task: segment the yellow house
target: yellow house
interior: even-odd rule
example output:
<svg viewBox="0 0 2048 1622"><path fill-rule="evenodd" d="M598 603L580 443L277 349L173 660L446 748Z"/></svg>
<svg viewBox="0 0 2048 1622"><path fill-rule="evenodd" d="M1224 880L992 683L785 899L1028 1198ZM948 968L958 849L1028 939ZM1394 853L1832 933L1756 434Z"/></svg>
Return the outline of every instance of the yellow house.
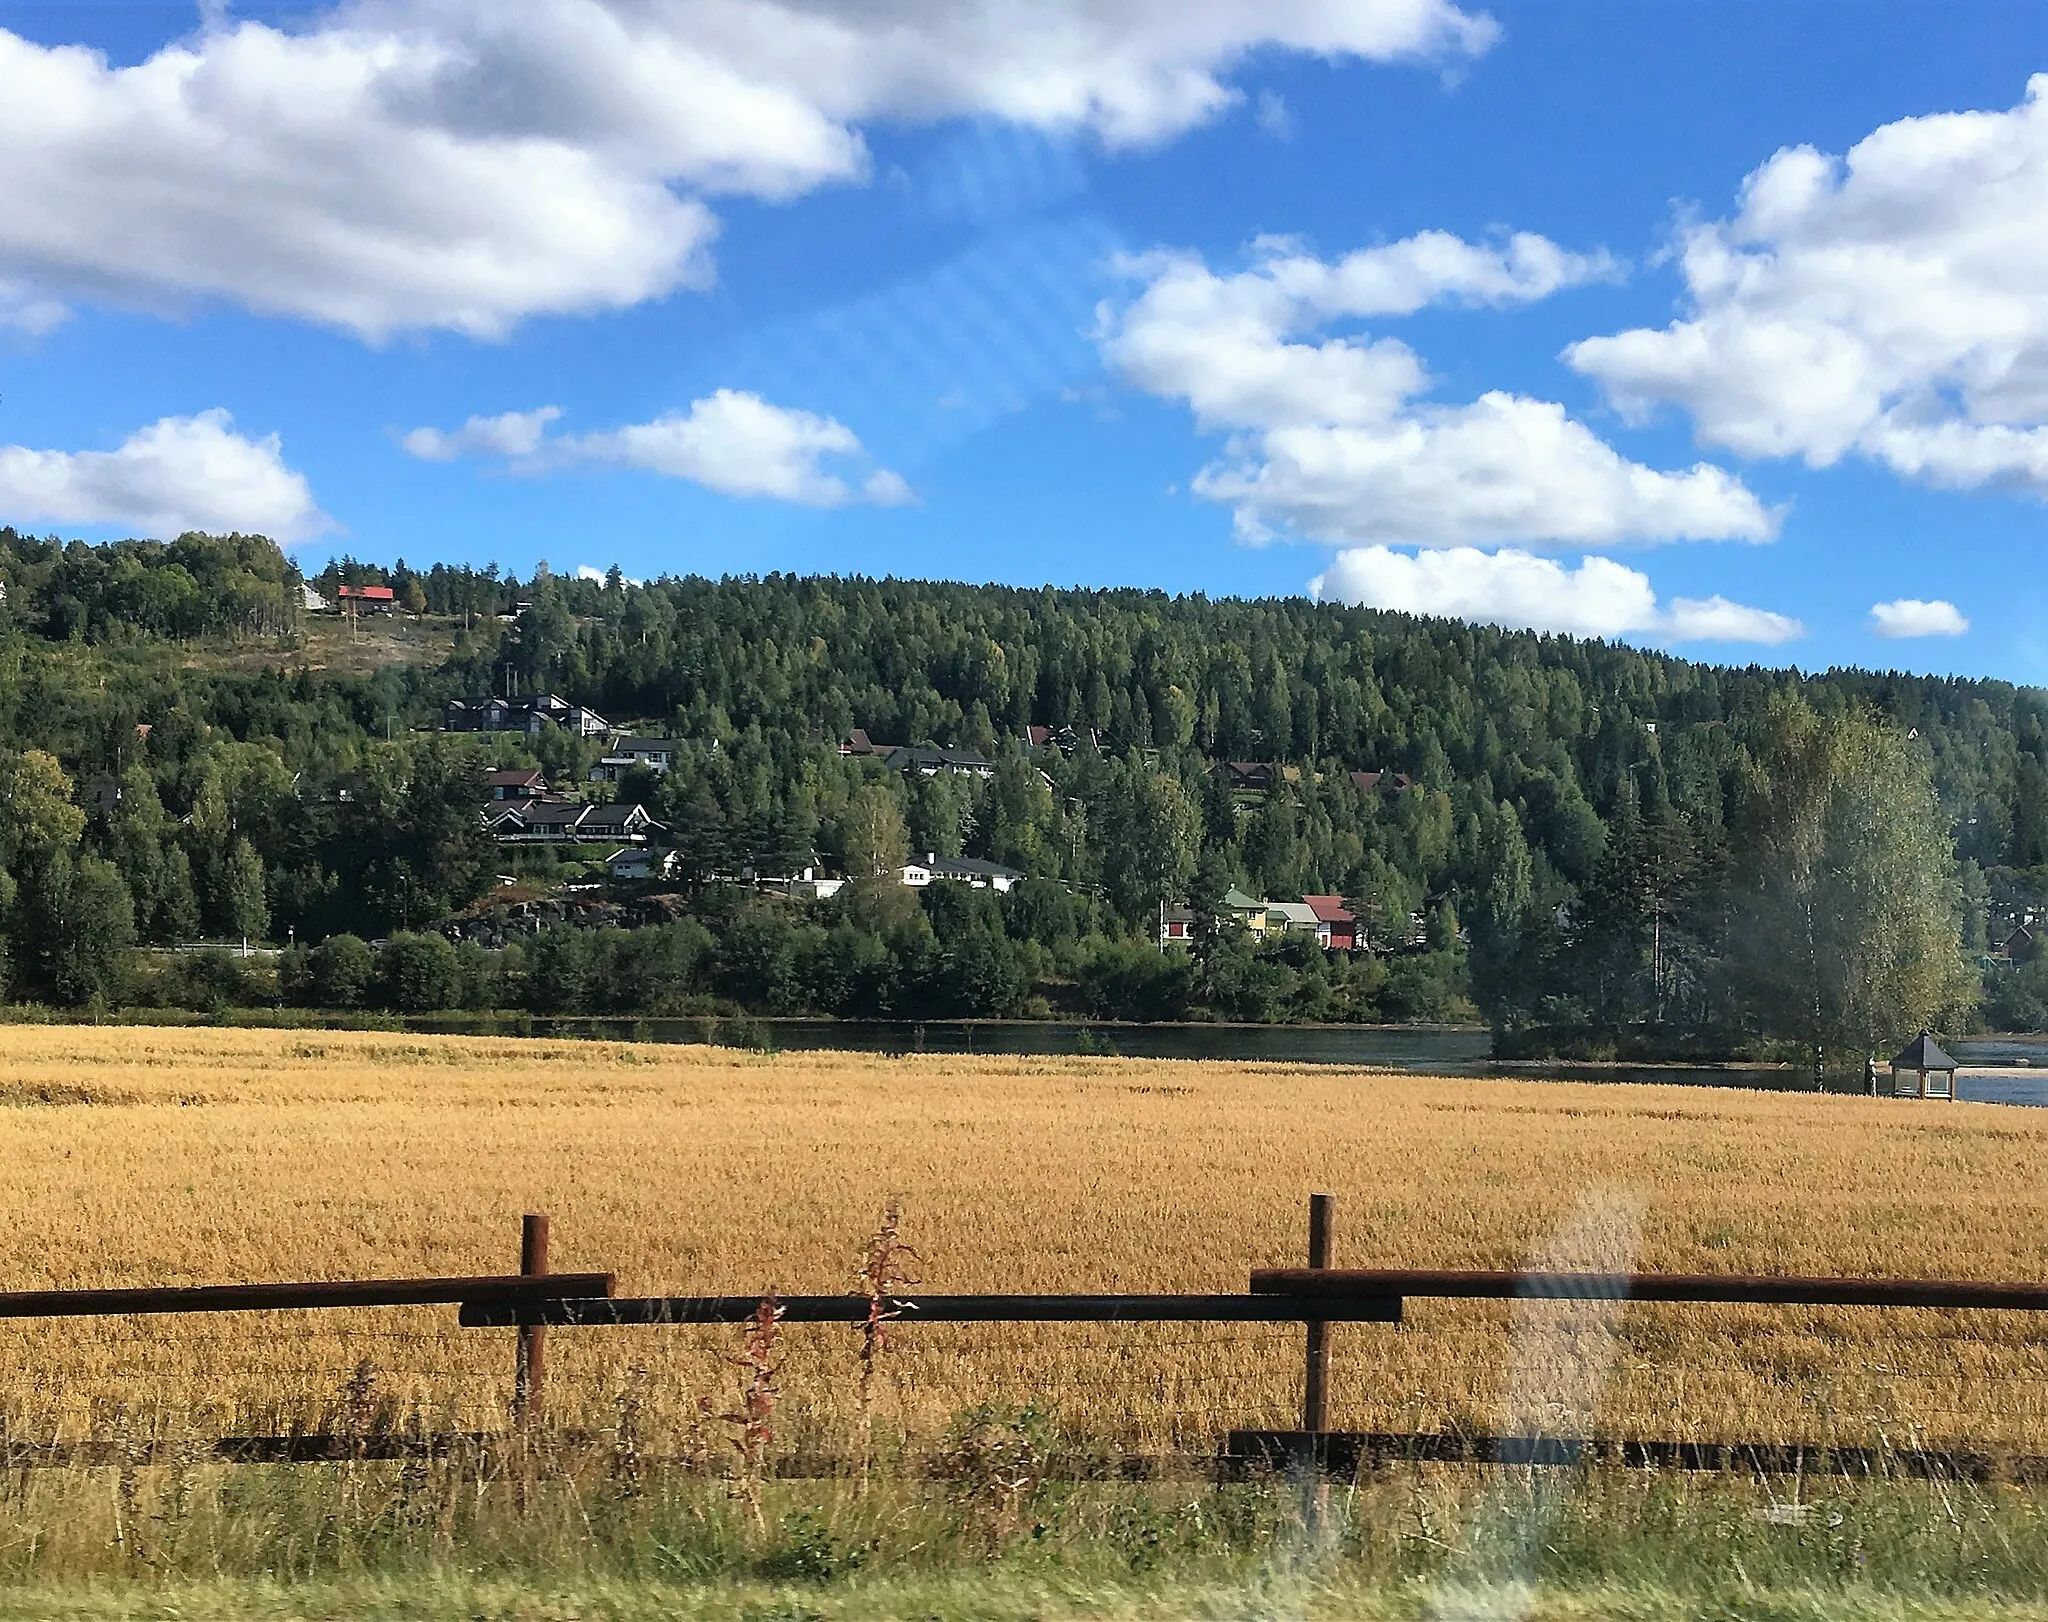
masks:
<svg viewBox="0 0 2048 1622"><path fill-rule="evenodd" d="M1264 935L1267 925L1268 902L1251 898L1234 886L1226 892L1222 905L1222 915L1226 920L1236 922L1254 934Z"/></svg>

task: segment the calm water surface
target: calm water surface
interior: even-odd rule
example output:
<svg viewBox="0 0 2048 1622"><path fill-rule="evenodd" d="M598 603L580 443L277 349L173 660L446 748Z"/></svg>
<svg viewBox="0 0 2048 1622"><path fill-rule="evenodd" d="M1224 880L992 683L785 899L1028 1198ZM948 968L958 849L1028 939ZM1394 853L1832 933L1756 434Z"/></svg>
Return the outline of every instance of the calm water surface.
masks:
<svg viewBox="0 0 2048 1622"><path fill-rule="evenodd" d="M1805 1090L1805 1074L1789 1067L1628 1064L1587 1065L1560 1061L1494 1062L1484 1028L1432 1026L1344 1026L1104 1025L1075 1022L876 1021L536 1018L517 1025L521 1033L646 1041L755 1043L787 1051L826 1050L891 1053L1104 1054L1133 1057L1343 1064L1442 1074ZM1957 1090L1963 1100L2048 1106L2048 1038L1991 1037L1956 1042L1952 1051L1963 1067ZM410 1020L416 1029L454 1032L506 1030L503 1023L455 1018Z"/></svg>

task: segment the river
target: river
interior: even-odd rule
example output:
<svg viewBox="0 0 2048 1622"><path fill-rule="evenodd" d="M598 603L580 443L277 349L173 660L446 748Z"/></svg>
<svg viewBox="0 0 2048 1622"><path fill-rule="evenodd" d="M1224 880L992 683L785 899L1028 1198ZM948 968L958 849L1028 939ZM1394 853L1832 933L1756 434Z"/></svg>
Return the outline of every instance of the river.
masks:
<svg viewBox="0 0 2048 1622"><path fill-rule="evenodd" d="M789 1051L822 1050L899 1053L1066 1054L1353 1065L1437 1074L1599 1082L1753 1087L1768 1090L1806 1090L1807 1073L1791 1067L1753 1065L1589 1064L1566 1061L1493 1061L1486 1029L1460 1026L1281 1026L1204 1024L1110 1025L1075 1022L931 1021L920 1022L759 1019L536 1017L512 1024L484 1017L441 1016L411 1019L408 1027L427 1031L530 1034L660 1042L720 1041ZM2048 1037L1997 1036L1959 1040L1951 1046L1960 1064L1957 1092L1963 1100L2048 1106Z"/></svg>

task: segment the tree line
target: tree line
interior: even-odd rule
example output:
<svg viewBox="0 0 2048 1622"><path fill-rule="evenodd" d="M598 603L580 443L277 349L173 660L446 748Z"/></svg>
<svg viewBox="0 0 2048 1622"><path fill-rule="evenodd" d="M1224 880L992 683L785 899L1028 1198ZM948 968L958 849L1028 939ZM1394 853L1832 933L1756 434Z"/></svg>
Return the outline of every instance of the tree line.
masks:
<svg viewBox="0 0 2048 1622"><path fill-rule="evenodd" d="M454 631L446 663L341 677L294 658L295 622L222 606L212 623L161 613L134 579L162 573L298 587L283 555L244 536L86 547L0 534L0 743L23 804L78 809L7 853L11 994L65 1002L128 993L64 956L65 919L126 908L136 942L258 935L303 945L433 932L487 900L502 858L475 824L476 778L487 765L520 761L580 783L601 744L556 733L536 740L435 736L442 705L457 695L548 690L683 744L675 770L620 784L667 825L682 861L676 904L711 943L661 993L811 1010L1112 1008L1167 1017L1382 1018L1479 1011L1511 1039L1815 1046L1843 1055L1881 1039L1886 1021L2048 1016L2048 968L1997 969L1979 992L1990 937L2039 897L2048 865L2048 709L2040 692L1993 681L1715 667L1634 649L1290 599L1251 601L848 578L527 579L461 566L384 570L343 559L317 579L394 585ZM1020 868L1075 909L1073 932L996 913L961 931L939 901L792 905L730 894L723 878L817 862L862 879L905 853L982 856ZM1274 899L1344 895L1385 953L1350 961L1203 928L1192 953L1162 960L1153 933L1162 902L1210 913L1231 885ZM994 761L993 778L903 776L838 751L854 726L880 741L973 747ZM509 1007L576 996L575 947L530 945L494 983ZM271 637L268 668L198 672L163 654L164 642ZM765 980L720 971L754 937L778 939ZM893 967L842 995L826 971L880 953ZM1219 768L1229 760L1272 763L1276 786L1247 794ZM1030 725L1065 731L1067 748L1026 747Z"/></svg>

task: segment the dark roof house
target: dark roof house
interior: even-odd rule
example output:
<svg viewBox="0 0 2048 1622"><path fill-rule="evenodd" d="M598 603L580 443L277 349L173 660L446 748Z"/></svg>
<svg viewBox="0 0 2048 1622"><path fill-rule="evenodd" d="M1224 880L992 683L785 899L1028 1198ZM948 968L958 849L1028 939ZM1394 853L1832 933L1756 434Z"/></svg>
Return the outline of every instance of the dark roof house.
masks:
<svg viewBox="0 0 2048 1622"><path fill-rule="evenodd" d="M928 855L924 865L934 878L944 878L967 883L979 888L991 888L1005 893L1026 876L1021 871L993 862L975 858L952 858Z"/></svg>
<svg viewBox="0 0 2048 1622"><path fill-rule="evenodd" d="M1230 789L1254 792L1270 790L1282 780L1281 768L1276 763L1247 761L1225 761L1220 768Z"/></svg>
<svg viewBox="0 0 2048 1622"><path fill-rule="evenodd" d="M1923 1030L1891 1062L1894 1096L1932 1097L1954 1099L1956 1061L1942 1050L1928 1031Z"/></svg>
<svg viewBox="0 0 2048 1622"><path fill-rule="evenodd" d="M455 732L496 732L509 731L538 734L555 725L583 736L594 736L611 730L604 718L586 707L572 704L551 693L513 698L502 698L490 695L450 700L444 711L444 730Z"/></svg>
<svg viewBox="0 0 2048 1622"><path fill-rule="evenodd" d="M986 779L995 776L995 764L972 749L920 745L898 747L889 752L884 762L892 771L929 777L945 774L971 775Z"/></svg>
<svg viewBox="0 0 2048 1622"><path fill-rule="evenodd" d="M539 768L515 768L497 769L486 774L484 781L492 801L523 800L545 796L549 790L548 779Z"/></svg>

